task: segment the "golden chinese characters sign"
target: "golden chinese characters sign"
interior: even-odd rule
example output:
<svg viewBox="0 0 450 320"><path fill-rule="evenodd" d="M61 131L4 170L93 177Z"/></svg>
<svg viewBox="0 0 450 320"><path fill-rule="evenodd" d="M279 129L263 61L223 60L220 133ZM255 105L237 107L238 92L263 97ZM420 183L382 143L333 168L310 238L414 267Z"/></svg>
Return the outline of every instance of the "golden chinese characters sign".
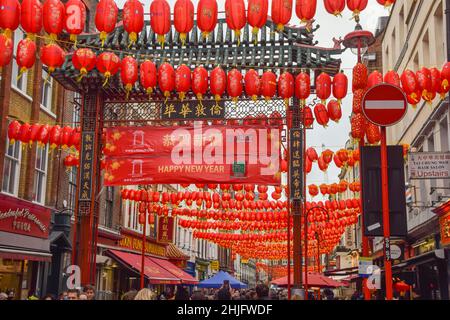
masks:
<svg viewBox="0 0 450 320"><path fill-rule="evenodd" d="M168 243L173 241L174 217L160 216L158 219L158 226L157 241L163 243Z"/></svg>
<svg viewBox="0 0 450 320"><path fill-rule="evenodd" d="M450 244L450 212L447 213L440 217L439 222L440 220L440 228L441 240L441 244L444 246Z"/></svg>
<svg viewBox="0 0 450 320"><path fill-rule="evenodd" d="M131 235L123 235L123 237L119 242L119 247L125 248L137 251L141 251L142 249L142 239L135 237ZM165 246L162 246L158 244L146 241L145 247L145 251L146 253L155 255L160 256L164 256L166 255L166 251Z"/></svg>
<svg viewBox="0 0 450 320"><path fill-rule="evenodd" d="M196 99L189 101L170 101L166 102L161 111L162 111L161 115L162 119L169 119L173 120L188 119L194 120L205 119L220 119L224 118L225 112L224 101L218 101L217 103L213 100L204 100L200 102L200 101Z"/></svg>

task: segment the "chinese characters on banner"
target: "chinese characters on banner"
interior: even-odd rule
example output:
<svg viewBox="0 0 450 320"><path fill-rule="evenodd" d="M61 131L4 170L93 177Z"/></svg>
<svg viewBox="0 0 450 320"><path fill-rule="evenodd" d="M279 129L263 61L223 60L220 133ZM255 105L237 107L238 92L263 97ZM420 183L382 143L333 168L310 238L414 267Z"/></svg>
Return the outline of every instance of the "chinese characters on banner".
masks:
<svg viewBox="0 0 450 320"><path fill-rule="evenodd" d="M211 183L215 182L276 184L280 184L280 128L261 125L245 126L225 126L217 125L203 126L199 121L192 126L176 127L118 127L106 129L105 157L105 185L167 184L192 182L201 183Z"/></svg>
<svg viewBox="0 0 450 320"><path fill-rule="evenodd" d="M290 196L291 200L301 200L303 191L303 173L302 148L303 150L302 141L302 129L290 129L290 152L289 159L290 175L289 179L290 183Z"/></svg>
<svg viewBox="0 0 450 320"><path fill-rule="evenodd" d="M163 216L158 217L158 226L157 241L161 243L168 243L172 242L173 238L174 217Z"/></svg>
<svg viewBox="0 0 450 320"><path fill-rule="evenodd" d="M187 120L216 119L223 119L225 114L224 101L204 100L201 102L198 100L194 100L190 101L169 101L162 107L161 114L161 118L169 120Z"/></svg>
<svg viewBox="0 0 450 320"><path fill-rule="evenodd" d="M80 172L81 176L80 183L80 191L79 200L83 201L87 201L91 200L92 188L92 180L93 164L94 140L94 133L90 132L83 132L82 135L82 142L80 154L81 155L80 164Z"/></svg>

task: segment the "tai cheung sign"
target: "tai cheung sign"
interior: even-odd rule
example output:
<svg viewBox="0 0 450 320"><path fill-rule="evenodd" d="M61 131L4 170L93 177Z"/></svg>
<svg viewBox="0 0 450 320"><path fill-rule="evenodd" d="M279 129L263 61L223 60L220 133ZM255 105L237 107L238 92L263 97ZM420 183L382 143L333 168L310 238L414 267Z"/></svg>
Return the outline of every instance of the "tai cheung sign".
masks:
<svg viewBox="0 0 450 320"><path fill-rule="evenodd" d="M446 179L450 178L450 153L436 152L424 152L420 153L410 153L408 156L408 163L409 179Z"/></svg>

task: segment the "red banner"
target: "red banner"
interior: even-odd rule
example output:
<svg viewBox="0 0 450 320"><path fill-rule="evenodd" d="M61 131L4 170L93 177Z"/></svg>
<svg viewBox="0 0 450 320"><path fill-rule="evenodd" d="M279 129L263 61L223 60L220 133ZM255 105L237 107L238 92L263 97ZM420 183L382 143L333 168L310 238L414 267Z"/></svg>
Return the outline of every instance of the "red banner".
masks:
<svg viewBox="0 0 450 320"><path fill-rule="evenodd" d="M274 185L280 183L280 129L275 127L253 126L202 126L198 124L190 127L120 127L108 129L106 133L105 156L105 185L166 184L177 183L254 183Z"/></svg>
<svg viewBox="0 0 450 320"><path fill-rule="evenodd" d="M42 238L48 238L51 215L50 209L27 201L2 194L0 194L0 230L8 232Z"/></svg>
<svg viewBox="0 0 450 320"><path fill-rule="evenodd" d="M173 241L174 217L161 216L159 217L158 218L158 224L157 241L163 243L168 243Z"/></svg>

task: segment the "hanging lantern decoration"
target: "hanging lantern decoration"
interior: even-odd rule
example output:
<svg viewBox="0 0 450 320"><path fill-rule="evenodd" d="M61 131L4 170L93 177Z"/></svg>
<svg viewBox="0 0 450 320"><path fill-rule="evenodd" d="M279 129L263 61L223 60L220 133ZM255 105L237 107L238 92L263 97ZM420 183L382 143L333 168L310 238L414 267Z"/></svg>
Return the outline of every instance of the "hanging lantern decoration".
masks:
<svg viewBox="0 0 450 320"><path fill-rule="evenodd" d="M334 164L335 162L336 167L341 168L343 166L343 162L342 162L337 154L334 154L333 159Z"/></svg>
<svg viewBox="0 0 450 320"><path fill-rule="evenodd" d="M251 97L252 100L256 102L257 98L261 91L261 82L260 78L258 74L254 69L251 69L246 72L244 79L245 87L245 92L247 96Z"/></svg>
<svg viewBox="0 0 450 320"><path fill-rule="evenodd" d="M391 70L387 72L384 77L384 82L395 86L400 87L400 78L397 72L393 70Z"/></svg>
<svg viewBox="0 0 450 320"><path fill-rule="evenodd" d="M28 37L34 38L34 35L40 33L43 23L43 6L39 0L23 0L21 6L21 18L20 16L21 25Z"/></svg>
<svg viewBox="0 0 450 320"><path fill-rule="evenodd" d="M444 66L441 71L441 84L439 89L438 92L439 93L442 100L445 99L445 95L450 91L450 62L447 62Z"/></svg>
<svg viewBox="0 0 450 320"><path fill-rule="evenodd" d="M347 95L348 85L348 79L346 75L342 72L339 72L333 79L333 95L336 100L340 103L343 98Z"/></svg>
<svg viewBox="0 0 450 320"><path fill-rule="evenodd" d="M127 0L124 5L123 10L123 26L125 30L128 34L129 43L129 47L137 42L138 34L143 30L144 24L144 10L143 6L139 0Z"/></svg>
<svg viewBox="0 0 450 320"><path fill-rule="evenodd" d="M368 77L367 87L370 88L383 82L383 75L378 71L376 70L372 72Z"/></svg>
<svg viewBox="0 0 450 320"><path fill-rule="evenodd" d="M54 41L57 39L58 35L62 33L64 27L65 17L65 8L63 3L59 0L45 0L43 7L43 26L45 31L50 35L50 39Z"/></svg>
<svg viewBox="0 0 450 320"><path fill-rule="evenodd" d="M171 93L175 88L175 71L173 67L168 63L167 62L162 64L161 64L159 68L158 69L158 83L159 87L164 94L167 100Z"/></svg>
<svg viewBox="0 0 450 320"><path fill-rule="evenodd" d="M316 151L313 147L309 147L306 151L307 158L312 162L314 162L318 160L318 155Z"/></svg>
<svg viewBox="0 0 450 320"><path fill-rule="evenodd" d="M421 92L422 98L429 103L433 100L432 85L431 77L431 73L429 69L424 67L420 70L416 72L416 76L418 85Z"/></svg>
<svg viewBox="0 0 450 320"><path fill-rule="evenodd" d="M202 104L202 100L204 95L206 94L208 87L208 71L203 67L199 67L195 68L192 74L192 90L201 104Z"/></svg>
<svg viewBox="0 0 450 320"><path fill-rule="evenodd" d="M194 23L194 6L191 0L177 0L174 7L174 24L175 30L179 33L181 42L184 47L187 38L187 34L192 30Z"/></svg>
<svg viewBox="0 0 450 320"><path fill-rule="evenodd" d="M236 69L233 69L228 73L227 78L227 92L234 102L237 102L238 98L242 93L243 89L242 82L242 76L241 72Z"/></svg>
<svg viewBox="0 0 450 320"><path fill-rule="evenodd" d="M314 18L316 12L317 4L317 0L296 0L296 13L301 22L307 24Z"/></svg>
<svg viewBox="0 0 450 320"><path fill-rule="evenodd" d="M366 132L366 136L369 143L370 144L378 144L381 140L381 135L380 128L376 125L370 122L368 122L365 130Z"/></svg>
<svg viewBox="0 0 450 320"><path fill-rule="evenodd" d="M308 190L309 194L313 197L317 196L319 192L319 187L318 189L317 185L313 184L312 185L308 185Z"/></svg>
<svg viewBox="0 0 450 320"><path fill-rule="evenodd" d="M75 51L72 56L72 63L74 67L78 70L79 70L80 74L77 80L77 81L81 81L82 78L90 71L95 67L96 61L96 56L94 52L90 49L86 48L80 48Z"/></svg>
<svg viewBox="0 0 450 320"><path fill-rule="evenodd" d="M207 38L211 32L213 32L217 23L218 9L216 0L199 0L197 8L197 25L202 33L203 38Z"/></svg>
<svg viewBox="0 0 450 320"><path fill-rule="evenodd" d="M30 141L30 128L31 128L30 124L26 123L24 123L20 126L17 139L24 144L28 144Z"/></svg>
<svg viewBox="0 0 450 320"><path fill-rule="evenodd" d="M434 67L432 68L430 68L431 82L431 96L433 100L438 92L439 93L442 95L441 89L442 79L441 73L440 70Z"/></svg>
<svg viewBox="0 0 450 320"><path fill-rule="evenodd" d="M340 104L335 100L333 99L328 102L327 108L327 112L329 119L337 123L338 123L342 116L342 112Z"/></svg>
<svg viewBox="0 0 450 320"><path fill-rule="evenodd" d="M248 0L247 19L248 23L252 28L252 32L255 43L257 42L258 32L266 23L268 15L268 0Z"/></svg>
<svg viewBox="0 0 450 320"><path fill-rule="evenodd" d="M110 77L115 75L118 71L120 66L120 59L114 53L110 52L103 52L97 57L96 62L96 67L100 73L102 73L105 79L103 83L103 87L104 86L108 83Z"/></svg>
<svg viewBox="0 0 450 320"><path fill-rule="evenodd" d="M21 6L18 0L0 0L0 27L7 38L11 38L11 34L18 28L20 20L21 10Z"/></svg>
<svg viewBox="0 0 450 320"><path fill-rule="evenodd" d="M62 128L61 133L61 143L60 141L63 150L67 149L68 147L70 138L73 132L73 130L71 127L67 126L66 126Z"/></svg>
<svg viewBox="0 0 450 320"><path fill-rule="evenodd" d="M328 165L324 160L322 155L321 155L318 160L318 165L320 170L324 172L328 169Z"/></svg>
<svg viewBox="0 0 450 320"><path fill-rule="evenodd" d="M13 41L4 34L0 34L0 71L1 71L3 67L9 64L13 56Z"/></svg>
<svg viewBox="0 0 450 320"><path fill-rule="evenodd" d="M118 8L114 0L100 0L96 8L95 18L95 22L96 28L100 31L100 35L101 45L103 47L108 34L112 32L116 25L118 14Z"/></svg>
<svg viewBox="0 0 450 320"><path fill-rule="evenodd" d="M10 122L8 126L8 137L10 145L14 144L16 140L18 140L21 125L17 120L13 120L15 121Z"/></svg>
<svg viewBox="0 0 450 320"><path fill-rule="evenodd" d="M303 107L304 119L304 124L306 128L310 128L313 124L314 123L314 119L312 111L310 107L309 106L305 106Z"/></svg>
<svg viewBox="0 0 450 320"><path fill-rule="evenodd" d="M157 35L158 41L161 45L164 49L165 36L170 30L171 25L171 21L170 6L166 0L153 0L150 6L150 24L152 29Z"/></svg>
<svg viewBox="0 0 450 320"><path fill-rule="evenodd" d="M365 89L367 86L368 75L368 71L367 67L363 64L362 63L358 63L354 66L353 71L353 83L352 85L353 91L361 89Z"/></svg>
<svg viewBox="0 0 450 320"><path fill-rule="evenodd" d="M61 144L61 128L59 125L55 125L50 129L49 136L50 149L54 149L59 145Z"/></svg>
<svg viewBox="0 0 450 320"><path fill-rule="evenodd" d="M140 83L143 88L144 88L149 96L153 93L154 88L156 87L157 81L157 71L156 66L153 62L149 60L145 60L140 66Z"/></svg>
<svg viewBox="0 0 450 320"><path fill-rule="evenodd" d="M269 71L265 71L267 72L264 72L261 78L261 91L262 97L263 95L266 101L267 101L273 98L273 97L276 93L277 89L277 77L274 72Z"/></svg>
<svg viewBox="0 0 450 320"><path fill-rule="evenodd" d="M294 92L294 78L292 74L288 72L283 72L280 76L278 80L278 96L283 99L284 99L286 107L288 107L289 103L289 99L293 98Z"/></svg>
<svg viewBox="0 0 450 320"><path fill-rule="evenodd" d="M276 28L278 32L282 32L284 29L284 25L286 25L290 21L292 14L292 9L293 5L292 0L273 0L272 2L271 13L271 17L273 22L276 26Z"/></svg>
<svg viewBox="0 0 450 320"><path fill-rule="evenodd" d="M245 4L243 0L225 0L225 10L226 22L229 29L234 31L235 37L239 46L240 40L241 29L245 26L246 22Z"/></svg>
<svg viewBox="0 0 450 320"><path fill-rule="evenodd" d="M324 5L327 12L334 15L335 16L342 16L341 13L345 8L345 0L324 0Z"/></svg>
<svg viewBox="0 0 450 320"><path fill-rule="evenodd" d="M419 86L417 80L416 74L412 71L408 69L403 72L401 76L401 82L403 90L406 94L408 98L408 102L413 105L414 108L418 102L419 103L421 99L421 94Z"/></svg>
<svg viewBox="0 0 450 320"><path fill-rule="evenodd" d="M191 89L191 73L190 69L186 65L182 64L177 69L175 73L175 89L178 93L180 100L183 101L185 97L187 92Z"/></svg>
<svg viewBox="0 0 450 320"><path fill-rule="evenodd" d="M53 128L48 125L43 125L41 126L36 138L37 140L37 144L42 147L48 143L49 142L50 134L50 130Z"/></svg>
<svg viewBox="0 0 450 320"><path fill-rule="evenodd" d="M134 58L130 56L127 56L122 59L121 63L120 72L122 83L125 85L126 97L128 99L129 94L133 88L136 81L137 81L138 75L138 66L137 62Z"/></svg>
<svg viewBox="0 0 450 320"><path fill-rule="evenodd" d="M307 73L303 72L301 72L296 76L295 81L295 94L298 99L300 99L301 104L303 107L306 103L306 99L309 97L310 93L310 77Z"/></svg>
<svg viewBox="0 0 450 320"><path fill-rule="evenodd" d="M359 141L359 140L364 138L365 130L365 119L363 114L361 113L357 113L359 114L353 114L351 118L351 135L355 140Z"/></svg>
<svg viewBox="0 0 450 320"><path fill-rule="evenodd" d="M41 51L41 57L42 63L48 67L48 73L50 74L57 68L61 67L63 64L65 60L65 53L61 47L54 43L50 43L42 48Z"/></svg>
<svg viewBox="0 0 450 320"><path fill-rule="evenodd" d="M210 78L210 89L212 96L213 94L217 105L220 100L221 100L221 96L224 94L227 87L227 76L225 72L222 68L218 66L211 71Z"/></svg>
<svg viewBox="0 0 450 320"><path fill-rule="evenodd" d="M332 82L331 78L327 73L323 72L316 78L316 94L319 99L321 99L322 104L325 104L327 99L331 96Z"/></svg>
<svg viewBox="0 0 450 320"><path fill-rule="evenodd" d="M326 128L328 124L329 120L328 114L326 108L322 103L317 103L314 109L314 112L315 118L318 123L319 124Z"/></svg>
<svg viewBox="0 0 450 320"><path fill-rule="evenodd" d="M395 3L395 0L377 0L377 1L381 6L382 4L385 8L389 7Z"/></svg>
<svg viewBox="0 0 450 320"><path fill-rule="evenodd" d="M355 18L360 16L358 15L367 7L368 1L369 0L347 0L347 6L349 9L349 10L353 12L353 15Z"/></svg>
<svg viewBox="0 0 450 320"><path fill-rule="evenodd" d="M365 90L361 89L359 89L354 92L352 107L352 112L356 114L358 114L362 112L362 101L365 94Z"/></svg>
<svg viewBox="0 0 450 320"><path fill-rule="evenodd" d="M65 19L64 26L66 30L70 35L70 41L74 42L76 47L77 39L77 35L81 34L85 30L86 12L86 8L84 3L80 0L69 0L65 5Z"/></svg>
<svg viewBox="0 0 450 320"><path fill-rule="evenodd" d="M334 153L329 149L327 149L323 151L321 155L323 158L324 162L328 164L331 163Z"/></svg>

